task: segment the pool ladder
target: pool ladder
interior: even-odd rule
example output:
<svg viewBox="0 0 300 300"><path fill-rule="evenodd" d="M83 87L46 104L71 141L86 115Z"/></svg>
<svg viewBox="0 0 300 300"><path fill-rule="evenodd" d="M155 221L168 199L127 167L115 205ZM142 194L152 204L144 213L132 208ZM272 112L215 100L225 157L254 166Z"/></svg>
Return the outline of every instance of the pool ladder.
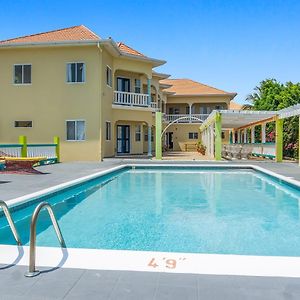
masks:
<svg viewBox="0 0 300 300"><path fill-rule="evenodd" d="M32 277L36 276L40 274L40 271L37 270L35 265L36 253L36 226L38 218L39 215L42 209L46 208L50 217L51 220L56 233L57 237L62 248L66 248L65 242L60 229L52 208L50 204L46 202L41 202L36 208L33 213L30 226L30 250L29 267L29 271L25 273L26 278L27 277Z"/></svg>
<svg viewBox="0 0 300 300"><path fill-rule="evenodd" d="M15 240L18 246L22 245L21 240L18 233L11 215L9 209L7 205L4 201L0 200L0 207L1 207L6 218Z"/></svg>

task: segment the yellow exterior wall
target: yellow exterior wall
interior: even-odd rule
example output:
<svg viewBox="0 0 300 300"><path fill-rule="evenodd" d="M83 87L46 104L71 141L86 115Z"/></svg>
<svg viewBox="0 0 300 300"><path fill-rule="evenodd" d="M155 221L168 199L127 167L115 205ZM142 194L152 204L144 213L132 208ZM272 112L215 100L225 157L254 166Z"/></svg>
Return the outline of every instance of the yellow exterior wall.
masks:
<svg viewBox="0 0 300 300"><path fill-rule="evenodd" d="M167 130L167 132L173 132L173 151L185 151L185 143L194 144L198 143L200 139L200 134L199 129L200 125L198 124L172 124ZM198 134L198 140L188 138L188 133L190 132L197 132Z"/></svg>
<svg viewBox="0 0 300 300"><path fill-rule="evenodd" d="M25 49L0 49L0 56L0 99L1 103L0 118L0 143L16 143L19 135L27 135L29 143L52 143L54 134L61 138L61 161L72 160L99 160L101 156L99 115L100 111L100 86L99 82L100 54L97 47L87 46L77 47L29 48ZM78 141L70 142L66 141L66 120L79 119L86 120L86 141ZM66 82L66 66L67 62L84 62L86 66L86 83L71 84ZM32 64L32 85L13 85L13 64ZM33 121L33 128L14 128L14 120L28 120Z"/></svg>

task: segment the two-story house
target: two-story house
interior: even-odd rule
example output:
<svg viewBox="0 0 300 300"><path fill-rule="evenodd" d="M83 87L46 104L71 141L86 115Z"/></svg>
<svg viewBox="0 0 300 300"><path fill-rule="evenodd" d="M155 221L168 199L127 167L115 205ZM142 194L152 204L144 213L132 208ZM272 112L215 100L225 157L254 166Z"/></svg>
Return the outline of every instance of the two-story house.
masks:
<svg viewBox="0 0 300 300"><path fill-rule="evenodd" d="M227 108L231 100L237 94L225 92L187 79L168 79L170 75L157 72L152 69L166 63L166 61L149 57L121 42L115 42L112 38L104 39L82 25L0 41L0 143L16 143L20 135L26 135L29 143L49 143L55 136L59 136L61 141L61 161L84 160L96 161L106 157L140 154L151 155L154 149L155 133L155 111L161 111L164 115L163 129L177 119L176 123L168 127L166 133L167 148L171 150L186 150L184 144L199 139L199 126L213 109Z"/></svg>
<svg viewBox="0 0 300 300"><path fill-rule="evenodd" d="M146 152L150 154L153 148L153 136L154 112L166 101L158 80L167 77L163 74L154 73L153 68L162 65L165 61L148 57L121 42L117 43L111 39L103 39L84 26L77 26L68 28L1 41L0 46L0 143L15 143L20 135L26 135L29 141L37 143L49 143L55 135L61 137L61 160L99 160L104 157L125 154L140 154Z"/></svg>

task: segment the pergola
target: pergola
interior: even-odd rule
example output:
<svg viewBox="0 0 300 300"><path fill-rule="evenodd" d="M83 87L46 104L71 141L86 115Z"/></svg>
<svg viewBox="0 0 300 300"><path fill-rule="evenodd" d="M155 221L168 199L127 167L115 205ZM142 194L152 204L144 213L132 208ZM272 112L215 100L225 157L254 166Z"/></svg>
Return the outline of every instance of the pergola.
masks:
<svg viewBox="0 0 300 300"><path fill-rule="evenodd" d="M230 145L238 144L257 145L255 138L255 128L260 125L261 129L261 146L267 149L273 151L276 162L281 162L283 158L283 119L300 115L300 104L278 111L261 111L239 110L214 110L203 123L200 128L202 142L206 147L207 154L216 160L222 160L222 131L229 131L230 135ZM156 115L156 158L160 160L162 156L161 143L161 131L162 133L161 113L157 112ZM266 143L266 123L275 122L275 143Z"/></svg>

